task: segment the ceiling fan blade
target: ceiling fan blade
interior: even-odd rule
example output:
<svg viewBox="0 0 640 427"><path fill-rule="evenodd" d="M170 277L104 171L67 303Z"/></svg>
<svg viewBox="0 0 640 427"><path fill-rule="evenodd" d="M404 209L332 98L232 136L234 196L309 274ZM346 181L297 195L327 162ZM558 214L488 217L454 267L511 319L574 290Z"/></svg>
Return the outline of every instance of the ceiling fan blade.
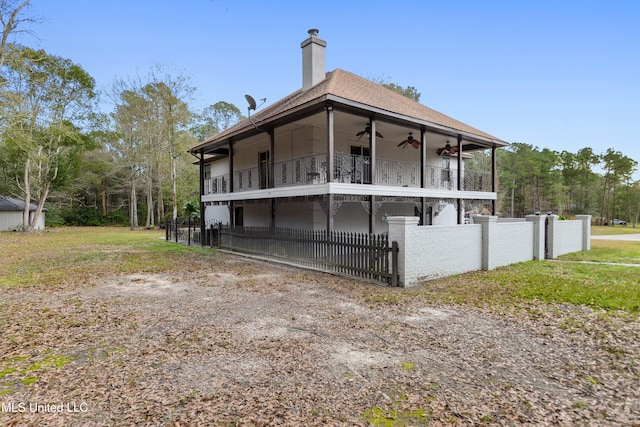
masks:
<svg viewBox="0 0 640 427"><path fill-rule="evenodd" d="M385 137L380 133L377 131L376 132L376 137L383 138Z"/></svg>
<svg viewBox="0 0 640 427"><path fill-rule="evenodd" d="M405 141L403 141L396 146L399 147L406 143L406 139Z"/></svg>

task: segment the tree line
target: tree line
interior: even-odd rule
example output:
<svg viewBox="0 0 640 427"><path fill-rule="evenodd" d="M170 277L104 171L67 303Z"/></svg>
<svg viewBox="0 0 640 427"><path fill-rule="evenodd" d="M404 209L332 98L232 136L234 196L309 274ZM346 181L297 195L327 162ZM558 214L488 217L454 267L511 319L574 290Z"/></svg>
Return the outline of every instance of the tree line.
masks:
<svg viewBox="0 0 640 427"><path fill-rule="evenodd" d="M638 166L637 161L612 148L607 149L604 153L595 153L591 147L583 148L574 153L566 150L561 152L517 142L497 151L498 185L498 213L503 217L521 217L528 214L552 212L566 218L578 214L591 214L597 223L612 224L611 220L617 218L636 226L640 215L640 181L633 181L632 177ZM464 170L487 171L491 160L489 152L476 152L473 159L467 160Z"/></svg>

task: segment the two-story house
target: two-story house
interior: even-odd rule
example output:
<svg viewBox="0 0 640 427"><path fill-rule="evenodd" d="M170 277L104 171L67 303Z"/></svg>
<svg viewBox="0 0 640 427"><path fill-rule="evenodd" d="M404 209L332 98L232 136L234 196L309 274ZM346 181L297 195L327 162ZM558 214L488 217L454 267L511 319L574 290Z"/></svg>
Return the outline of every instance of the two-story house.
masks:
<svg viewBox="0 0 640 427"><path fill-rule="evenodd" d="M327 73L325 69L325 41L319 38L316 30L310 30L308 38L302 44L302 88L267 107L254 112L249 118L193 147L190 151L200 159L200 185L203 222L218 221L238 226L262 226L354 231L376 233L386 231L385 217L395 215L420 217L422 224L463 224L465 202L482 201L495 213L496 187L496 148L507 146L506 142L418 103L375 83L340 69ZM464 160L476 150L491 150L492 167L483 175L464 173Z"/></svg>

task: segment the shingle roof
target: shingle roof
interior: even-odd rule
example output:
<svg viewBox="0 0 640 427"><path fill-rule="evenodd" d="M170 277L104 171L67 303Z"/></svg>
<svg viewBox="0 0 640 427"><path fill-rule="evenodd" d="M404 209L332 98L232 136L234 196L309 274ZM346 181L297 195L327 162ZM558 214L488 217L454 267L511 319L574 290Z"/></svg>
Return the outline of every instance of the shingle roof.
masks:
<svg viewBox="0 0 640 427"><path fill-rule="evenodd" d="M23 211L25 204L23 200L16 199L4 196L0 196L0 211ZM34 204L30 204L30 211L35 211L38 207Z"/></svg>
<svg viewBox="0 0 640 427"><path fill-rule="evenodd" d="M331 97L338 97L346 101L358 103L365 107L386 111L394 115L399 115L440 126L459 132L463 132L506 145L505 141L468 125L401 95L383 86L349 72L339 69L328 73L323 81L307 90L298 90L256 113L252 117L253 121L246 119L226 130L215 135L194 147L194 150L214 142L224 140L227 136L251 129L254 122L266 123L306 104L311 104L321 102Z"/></svg>

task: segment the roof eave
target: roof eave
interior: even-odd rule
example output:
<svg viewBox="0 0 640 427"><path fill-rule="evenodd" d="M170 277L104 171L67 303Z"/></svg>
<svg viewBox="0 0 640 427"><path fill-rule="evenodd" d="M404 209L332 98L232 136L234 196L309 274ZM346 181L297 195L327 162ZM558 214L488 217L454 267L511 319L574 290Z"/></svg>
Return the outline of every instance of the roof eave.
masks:
<svg viewBox="0 0 640 427"><path fill-rule="evenodd" d="M282 124L296 120L302 116L307 115L321 108L327 100L327 94L321 96L289 109L261 121L259 125L247 126L225 135L217 139L215 137L207 141L205 141L191 148L191 153L197 153L205 149L213 150L227 144L230 140L243 139L265 132L270 128L282 123ZM260 129L261 127L268 129Z"/></svg>

